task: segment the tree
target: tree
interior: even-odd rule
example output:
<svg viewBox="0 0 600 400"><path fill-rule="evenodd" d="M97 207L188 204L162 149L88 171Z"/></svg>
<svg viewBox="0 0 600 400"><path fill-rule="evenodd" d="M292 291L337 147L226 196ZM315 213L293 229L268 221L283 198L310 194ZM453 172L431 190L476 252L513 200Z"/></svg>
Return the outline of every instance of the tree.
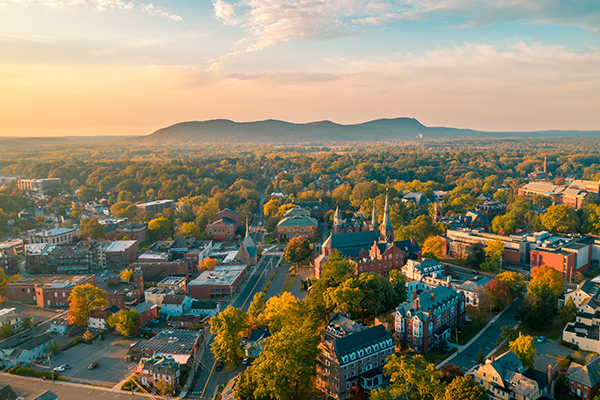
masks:
<svg viewBox="0 0 600 400"><path fill-rule="evenodd" d="M84 203L87 203L96 199L98 195L97 191L91 188L89 188L85 186L81 186L78 193L77 194L78 199Z"/></svg>
<svg viewBox="0 0 600 400"><path fill-rule="evenodd" d="M554 317L554 307L538 295L527 295L517 310L516 316L518 320L526 326L532 329L535 329L542 326L546 326L549 321L553 321Z"/></svg>
<svg viewBox="0 0 600 400"><path fill-rule="evenodd" d="M440 367L439 371L443 373L443 375L441 379L444 383L448 384L452 382L455 378L460 377L465 375L461 368L453 364L445 364L441 367Z"/></svg>
<svg viewBox="0 0 600 400"><path fill-rule="evenodd" d="M557 205L549 207L547 213L541 216L541 222L547 230L553 233L577 233L580 226L580 221L576 211L569 205L564 204L562 205Z"/></svg>
<svg viewBox="0 0 600 400"><path fill-rule="evenodd" d="M152 220L148 223L148 229L151 233L157 237L162 238L167 238L171 236L173 227L171 221L164 217L160 217Z"/></svg>
<svg viewBox="0 0 600 400"><path fill-rule="evenodd" d="M495 309L502 309L510 303L510 289L505 282L499 281L495 279L491 279L484 287L484 294L488 296L492 304Z"/></svg>
<svg viewBox="0 0 600 400"><path fill-rule="evenodd" d="M6 322L0 326L0 336L4 338L6 338L12 336L14 333L14 331L10 323Z"/></svg>
<svg viewBox="0 0 600 400"><path fill-rule="evenodd" d="M99 223L97 219L93 218L84 218L81 222L80 236L92 239L105 239L104 226Z"/></svg>
<svg viewBox="0 0 600 400"><path fill-rule="evenodd" d="M520 332L518 338L513 341L509 343L509 348L517 357L522 363L525 367L532 368L534 367L534 357L535 359L536 348L533 343L533 338L530 336L523 336Z"/></svg>
<svg viewBox="0 0 600 400"><path fill-rule="evenodd" d="M195 222L186 222L188 223L183 223L180 229L180 233L182 237L193 237L197 239L199 239L202 235L202 233L199 228Z"/></svg>
<svg viewBox="0 0 600 400"><path fill-rule="evenodd" d="M107 319L107 324L111 327L115 327L116 331L124 336L129 336L134 335L141 325L141 317L138 311L134 309L129 310L120 310L118 313L110 315Z"/></svg>
<svg viewBox="0 0 600 400"><path fill-rule="evenodd" d="M309 242L314 243L320 242L322 239L323 232L320 230L318 226L312 226L309 230L308 237Z"/></svg>
<svg viewBox="0 0 600 400"><path fill-rule="evenodd" d="M560 355L557 359L557 364L559 368L565 371L567 371L571 364L571 356L569 355L565 357L560 357Z"/></svg>
<svg viewBox="0 0 600 400"><path fill-rule="evenodd" d="M136 210L133 210L129 208L132 204L128 201L120 201L118 202L113 204L110 209L112 214L116 217L119 218L125 217L127 218L131 218L135 217L136 213Z"/></svg>
<svg viewBox="0 0 600 400"><path fill-rule="evenodd" d="M387 358L386 364L384 367L384 374L390 377L391 384L384 389L377 389L371 392L371 399L376 400L402 399L425 400L434 399L441 395L444 391L444 384L442 381L443 373L435 369L435 365L428 363L422 355L415 355L412 359L408 359L404 356L399 357L393 354Z"/></svg>
<svg viewBox="0 0 600 400"><path fill-rule="evenodd" d="M510 342L515 340L519 335L519 331L516 329L512 328L508 326L502 326L501 328L501 332L500 336L496 341L498 344L504 341Z"/></svg>
<svg viewBox="0 0 600 400"><path fill-rule="evenodd" d="M155 385L157 392L161 395L167 395L173 392L173 389L171 383L161 379L160 379L156 381Z"/></svg>
<svg viewBox="0 0 600 400"><path fill-rule="evenodd" d="M83 340L84 339L88 341L89 341L93 340L94 337L92 333L88 330L87 329L83 336Z"/></svg>
<svg viewBox="0 0 600 400"><path fill-rule="evenodd" d="M479 268L481 264L485 262L485 251L482 244L479 241L471 246L471 250L468 256L467 255L466 263L469 267L474 268Z"/></svg>
<svg viewBox="0 0 600 400"><path fill-rule="evenodd" d="M215 267L219 265L219 261L217 259L213 259L209 257L207 257L202 260L198 262L198 271L201 273L205 271L213 270Z"/></svg>
<svg viewBox="0 0 600 400"><path fill-rule="evenodd" d="M270 332L278 332L287 326L296 326L298 322L304 320L306 315L306 310L302 301L293 296L291 293L286 291L278 296L271 297L266 303L264 310L258 317L257 322L263 326L268 325Z"/></svg>
<svg viewBox="0 0 600 400"><path fill-rule="evenodd" d="M482 348L480 347L477 354L476 355L474 360L478 365L482 365L485 364L486 360L486 357L482 350Z"/></svg>
<svg viewBox="0 0 600 400"><path fill-rule="evenodd" d="M486 255L486 270L493 271L500 267L502 260L503 253L504 247L504 242L498 239L496 240L492 240L487 242L485 251Z"/></svg>
<svg viewBox="0 0 600 400"><path fill-rule="evenodd" d="M308 241L302 237L298 236L291 239L287 245L284 252L285 257L288 261L297 265L298 266L301 262L306 260L310 257L311 251Z"/></svg>
<svg viewBox="0 0 600 400"><path fill-rule="evenodd" d="M453 380L445 389L442 399L445 400L488 400L489 398L484 387L475 383L473 376L469 375L470 376L460 376Z"/></svg>
<svg viewBox="0 0 600 400"><path fill-rule="evenodd" d="M261 397L270 396L278 400L287 400L293 395L298 399L300 391L311 387L313 379L316 375L316 358L320 351L318 347L320 337L314 328L305 324L301 326L286 326L279 332L266 339L266 344L263 351L255 361L252 367L252 373L256 386L255 395Z"/></svg>
<svg viewBox="0 0 600 400"><path fill-rule="evenodd" d="M277 199L272 199L265 203L264 208L263 206L265 216L269 218L277 214L280 204L279 200Z"/></svg>
<svg viewBox="0 0 600 400"><path fill-rule="evenodd" d="M497 275L495 279L499 281L503 282L510 288L514 295L518 295L522 293L525 288L525 280L524 276L518 273L510 271L506 271Z"/></svg>
<svg viewBox="0 0 600 400"><path fill-rule="evenodd" d="M32 318L28 316L25 316L23 320L23 328L26 329L30 328L32 325Z"/></svg>
<svg viewBox="0 0 600 400"><path fill-rule="evenodd" d="M91 284L86 284L84 285L79 285L74 287L68 299L70 306L68 313L68 317L70 325L77 325L86 326L89 312L94 309L104 307L106 304L106 293L102 290Z"/></svg>
<svg viewBox="0 0 600 400"><path fill-rule="evenodd" d="M125 282L129 282L133 276L134 272L134 270L132 269L126 269L121 271L120 276L121 280Z"/></svg>
<svg viewBox="0 0 600 400"><path fill-rule="evenodd" d="M540 297L554 308L557 306L557 300L564 288L565 283L563 278L560 276L559 272L552 268L545 266L533 267L531 271L532 280L527 287L527 296L534 295Z"/></svg>
<svg viewBox="0 0 600 400"><path fill-rule="evenodd" d="M266 300L265 293L261 291L261 292L256 293L251 302L248 309L248 315L256 321L261 313L263 313L266 307Z"/></svg>
<svg viewBox="0 0 600 400"><path fill-rule="evenodd" d="M425 240L422 250L423 254L430 258L440 257L443 253L445 245L444 241L440 237L436 236L431 236Z"/></svg>
<svg viewBox="0 0 600 400"><path fill-rule="evenodd" d="M248 315L239 309L229 306L222 312L216 316L212 317L210 321L210 332L216 336L211 346L211 350L216 358L233 363L238 361L244 354L242 346L241 332L249 328Z"/></svg>
<svg viewBox="0 0 600 400"><path fill-rule="evenodd" d="M571 322L575 322L576 316L578 309L574 302L571 296L559 311L558 313L562 326L566 326L567 323Z"/></svg>

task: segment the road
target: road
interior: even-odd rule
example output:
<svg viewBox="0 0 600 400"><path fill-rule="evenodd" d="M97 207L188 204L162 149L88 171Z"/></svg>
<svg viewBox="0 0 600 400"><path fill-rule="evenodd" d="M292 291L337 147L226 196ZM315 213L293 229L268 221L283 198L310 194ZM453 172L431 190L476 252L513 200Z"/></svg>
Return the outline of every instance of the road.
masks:
<svg viewBox="0 0 600 400"><path fill-rule="evenodd" d="M51 390L54 393L62 400L96 399L100 398L104 400L130 400L135 397L140 398L146 398L139 396L135 396L108 391L93 389L86 387L75 386L71 385L55 384L48 380L44 381L40 379L30 379L7 374L0 374L0 386L10 385L19 397L25 398L32 395L39 395L43 393L47 390Z"/></svg>
<svg viewBox="0 0 600 400"><path fill-rule="evenodd" d="M497 346L496 341L500 336L501 331L501 327L506 325L512 327L516 324L516 310L522 299L520 298L511 305L502 316L501 316L476 340L468 347L461 349L459 354L449 362L458 366L466 372L476 365L474 359L481 347L483 353L487 355L491 351Z"/></svg>

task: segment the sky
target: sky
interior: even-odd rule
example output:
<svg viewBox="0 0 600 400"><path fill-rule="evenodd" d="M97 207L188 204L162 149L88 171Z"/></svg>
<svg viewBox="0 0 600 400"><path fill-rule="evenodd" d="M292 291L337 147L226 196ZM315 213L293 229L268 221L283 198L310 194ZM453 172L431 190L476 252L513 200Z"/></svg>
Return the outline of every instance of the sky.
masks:
<svg viewBox="0 0 600 400"><path fill-rule="evenodd" d="M600 2L591 0L169 0L0 0L0 136L131 135L144 135L178 122L223 119L242 121L277 119L300 123L324 120L352 124L381 118L412 117L427 126L443 126L491 131L572 130L600 130Z"/></svg>

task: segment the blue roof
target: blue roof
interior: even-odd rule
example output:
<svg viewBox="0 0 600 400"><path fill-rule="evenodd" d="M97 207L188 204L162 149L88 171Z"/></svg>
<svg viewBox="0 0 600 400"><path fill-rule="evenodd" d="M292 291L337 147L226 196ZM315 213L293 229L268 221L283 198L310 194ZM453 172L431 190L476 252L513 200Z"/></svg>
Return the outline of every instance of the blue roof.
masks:
<svg viewBox="0 0 600 400"><path fill-rule="evenodd" d="M380 233L377 229L373 231L366 231L343 234L335 235L330 235L330 244L331 248L358 247L370 247L375 242L380 240Z"/></svg>

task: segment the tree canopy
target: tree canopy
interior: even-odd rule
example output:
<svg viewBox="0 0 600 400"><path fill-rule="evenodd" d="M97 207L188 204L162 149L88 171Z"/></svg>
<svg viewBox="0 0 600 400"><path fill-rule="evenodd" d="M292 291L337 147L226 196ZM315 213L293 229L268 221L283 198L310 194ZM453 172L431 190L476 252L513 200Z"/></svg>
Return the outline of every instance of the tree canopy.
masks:
<svg viewBox="0 0 600 400"><path fill-rule="evenodd" d="M91 284L87 284L83 285L79 285L74 287L68 299L69 303L68 318L70 324L75 325L87 326L89 312L94 309L100 308L106 306L106 293L102 290Z"/></svg>

